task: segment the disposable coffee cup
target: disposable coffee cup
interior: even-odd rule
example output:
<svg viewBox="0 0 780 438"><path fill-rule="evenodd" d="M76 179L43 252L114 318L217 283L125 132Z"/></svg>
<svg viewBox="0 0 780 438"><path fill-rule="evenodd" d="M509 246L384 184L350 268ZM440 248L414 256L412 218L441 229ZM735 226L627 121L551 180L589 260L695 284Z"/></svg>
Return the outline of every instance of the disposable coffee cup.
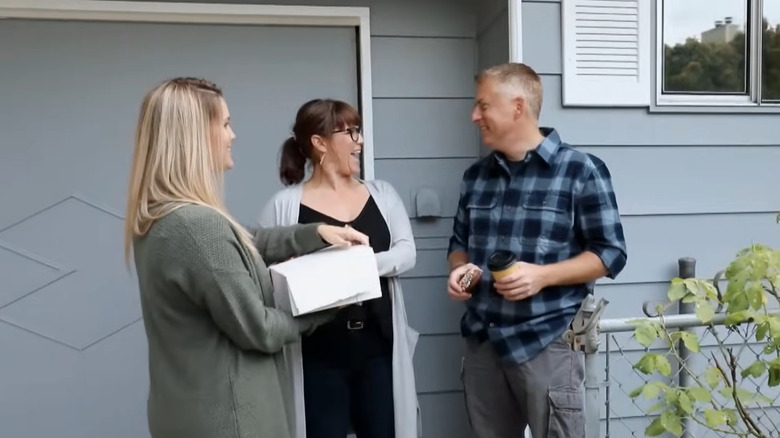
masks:
<svg viewBox="0 0 780 438"><path fill-rule="evenodd" d="M512 252L506 251L497 251L491 255L488 261L488 268L494 280L498 280L507 276L517 270L519 266L517 258Z"/></svg>

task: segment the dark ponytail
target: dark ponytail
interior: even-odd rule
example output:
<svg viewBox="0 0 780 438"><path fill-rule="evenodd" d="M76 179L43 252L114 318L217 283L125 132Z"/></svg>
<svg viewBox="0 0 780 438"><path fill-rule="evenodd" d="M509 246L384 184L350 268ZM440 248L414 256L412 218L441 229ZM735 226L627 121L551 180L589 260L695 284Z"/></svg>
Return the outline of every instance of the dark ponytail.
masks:
<svg viewBox="0 0 780 438"><path fill-rule="evenodd" d="M346 102L329 99L313 99L302 105L298 110L292 131L293 135L283 143L279 168L281 182L287 186L301 183L305 176L305 168L307 160L315 160L321 157L315 157L314 149L311 143L312 136L330 137L336 130L352 126L360 126L360 115L357 110Z"/></svg>
<svg viewBox="0 0 780 438"><path fill-rule="evenodd" d="M291 135L283 144L281 153L280 168L280 179L285 186L297 184L303 181L305 174L305 167L307 158L304 154L295 138Z"/></svg>

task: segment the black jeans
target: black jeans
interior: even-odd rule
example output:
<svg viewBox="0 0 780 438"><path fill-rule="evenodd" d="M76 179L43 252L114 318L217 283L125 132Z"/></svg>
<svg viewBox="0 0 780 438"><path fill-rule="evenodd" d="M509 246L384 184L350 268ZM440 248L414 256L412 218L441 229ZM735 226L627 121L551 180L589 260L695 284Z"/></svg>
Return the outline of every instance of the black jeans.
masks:
<svg viewBox="0 0 780 438"><path fill-rule="evenodd" d="M304 389L307 438L345 438L349 432L351 423L358 438L395 438L392 378L392 354L370 354L371 348L359 349L351 349L350 354L329 360L317 354L307 355L304 345L303 367L304 377ZM368 330L351 333L360 339L342 339L342 349L345 344L353 344L354 348L360 344L381 342L379 335Z"/></svg>

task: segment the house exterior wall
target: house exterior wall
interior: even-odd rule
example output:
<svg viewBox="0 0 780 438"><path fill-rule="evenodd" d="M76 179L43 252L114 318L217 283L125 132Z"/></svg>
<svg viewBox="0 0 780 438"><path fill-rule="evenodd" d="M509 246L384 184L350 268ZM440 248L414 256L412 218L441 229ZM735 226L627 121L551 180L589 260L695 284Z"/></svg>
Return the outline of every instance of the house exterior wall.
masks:
<svg viewBox="0 0 780 438"><path fill-rule="evenodd" d="M725 113L703 110L699 112L656 112L643 108L594 107L563 107L562 102L562 55L561 2L557 0L532 0L522 2L523 61L542 75L544 101L540 124L557 128L564 141L602 158L611 171L625 230L629 255L626 268L615 281L599 281L594 292L610 301L604 318L643 317L641 306L645 300L665 301L669 279L677 275L677 258L689 256L697 259L697 276L711 278L733 258L737 251L755 242L777 246L779 236L775 216L779 203L773 189L780 183L780 174L774 170L780 156L780 129L775 115L741 113L737 110ZM644 382L630 367L642 356L641 346L626 336L616 336L624 354L617 353L615 343L611 345L610 388L612 426L610 437L631 436L630 429L641 435L650 420L625 395ZM763 387L762 392L772 398L778 394ZM600 358L605 366L605 354Z"/></svg>
<svg viewBox="0 0 780 438"><path fill-rule="evenodd" d="M298 4L371 7L375 175L392 183L404 200L412 219L418 251L417 267L402 278L410 324L422 334L414 358L425 438L467 436L459 372L462 344L457 328L463 305L449 301L444 287L447 274L446 251L462 172L485 151L469 118L473 100L473 75L482 68L507 61L509 33L505 0L246 0L241 3ZM605 317L640 316L642 300L663 300L669 279L676 275L677 257L696 256L699 275L711 276L725 265L737 250L754 241L777 244L778 233L773 217L777 202L771 189L780 183L780 173L774 171L780 155L780 126L770 114L659 113L637 108L568 108L561 105L561 1L536 0L522 2L523 61L541 73L545 95L540 124L557 128L565 141L601 157L611 169L625 227L629 252L628 266L616 281L600 281L595 292L610 301ZM442 219L417 219L414 204L415 193L422 188L434 188L441 198ZM613 404L631 405L613 388ZM626 421L639 423L637 410L622 414ZM611 436L623 436L616 430Z"/></svg>

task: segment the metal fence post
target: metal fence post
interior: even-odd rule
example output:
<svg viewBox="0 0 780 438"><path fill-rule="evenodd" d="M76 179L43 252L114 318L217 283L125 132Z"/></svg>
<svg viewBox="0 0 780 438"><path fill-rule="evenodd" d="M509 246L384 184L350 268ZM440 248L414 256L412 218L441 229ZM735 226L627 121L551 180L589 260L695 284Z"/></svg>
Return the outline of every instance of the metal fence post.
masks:
<svg viewBox="0 0 780 438"><path fill-rule="evenodd" d="M567 339L574 350L584 352L585 424L585 438L599 438L600 432L599 393L601 383L598 378L599 372L599 366L598 353L600 344L598 330L598 322L608 301L602 298L597 302L593 294L588 294L574 318L571 329L566 333Z"/></svg>
<svg viewBox="0 0 780 438"><path fill-rule="evenodd" d="M689 386L689 377L687 372L682 365L689 365L688 355L688 351L681 339L678 343L678 348L680 359L680 370L678 376L678 384L681 388ZM695 278L696 274L696 259L691 257L678 258L678 276L683 279ZM693 303L684 303L679 301L678 314L690 314L695 313L695 308ZM686 418L682 418L682 438L689 438L693 436L691 428L694 424L690 423ZM680 329L683 330L691 330L689 329Z"/></svg>

